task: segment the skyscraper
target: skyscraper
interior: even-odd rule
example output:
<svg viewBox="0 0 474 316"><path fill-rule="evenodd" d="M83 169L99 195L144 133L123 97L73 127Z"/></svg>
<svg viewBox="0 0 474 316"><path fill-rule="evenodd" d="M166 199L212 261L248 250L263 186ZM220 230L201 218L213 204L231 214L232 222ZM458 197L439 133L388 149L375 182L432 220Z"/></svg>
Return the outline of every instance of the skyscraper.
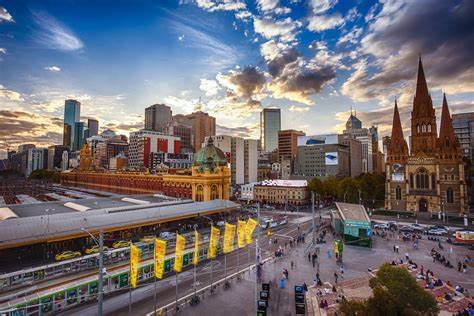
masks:
<svg viewBox="0 0 474 316"><path fill-rule="evenodd" d="M215 136L216 132L216 124L215 117L210 116L209 114L201 111L197 111L187 115L175 115L174 120L179 123L192 127L193 139L193 145L196 153L201 148L202 144L207 136Z"/></svg>
<svg viewBox="0 0 474 316"><path fill-rule="evenodd" d="M150 106L145 109L145 130L155 131L160 132L166 133L168 125L172 119L172 112L170 107L163 104L155 104Z"/></svg>
<svg viewBox="0 0 474 316"><path fill-rule="evenodd" d="M74 126L74 130L73 135L74 133L74 138L72 148L73 151L77 151L80 150L84 142L84 130L85 132L84 124L85 126L84 122L75 122Z"/></svg>
<svg viewBox="0 0 474 316"><path fill-rule="evenodd" d="M89 118L88 121L88 137L92 137L93 136L98 135L99 125L98 120Z"/></svg>
<svg viewBox="0 0 474 316"><path fill-rule="evenodd" d="M68 146L73 150L78 146L74 144L75 136L75 122L79 122L80 114L80 102L75 100L69 99L65 100L64 117L64 128L63 141L63 145Z"/></svg>
<svg viewBox="0 0 474 316"><path fill-rule="evenodd" d="M281 128L281 112L279 108L266 108L261 112L260 119L260 137L262 149L267 152L271 152L278 148L278 132Z"/></svg>

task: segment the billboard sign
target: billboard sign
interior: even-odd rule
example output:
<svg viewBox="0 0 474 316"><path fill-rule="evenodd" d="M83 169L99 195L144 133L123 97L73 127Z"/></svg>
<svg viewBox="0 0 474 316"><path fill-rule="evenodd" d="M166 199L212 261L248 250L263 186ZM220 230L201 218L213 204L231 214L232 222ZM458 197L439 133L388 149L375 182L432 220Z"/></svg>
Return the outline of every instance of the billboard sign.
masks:
<svg viewBox="0 0 474 316"><path fill-rule="evenodd" d="M338 152L328 152L326 153L325 154L325 165L338 165Z"/></svg>

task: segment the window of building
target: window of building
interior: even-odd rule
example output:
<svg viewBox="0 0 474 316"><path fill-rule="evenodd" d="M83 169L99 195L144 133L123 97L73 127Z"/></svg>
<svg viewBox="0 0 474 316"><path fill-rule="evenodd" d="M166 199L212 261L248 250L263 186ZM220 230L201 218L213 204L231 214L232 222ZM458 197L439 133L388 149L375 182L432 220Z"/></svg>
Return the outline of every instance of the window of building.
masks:
<svg viewBox="0 0 474 316"><path fill-rule="evenodd" d="M212 185L211 190L211 197L210 199L212 200L217 199L217 187L216 185Z"/></svg>
<svg viewBox="0 0 474 316"><path fill-rule="evenodd" d="M427 127L427 131L430 132L431 132L431 124L428 124Z"/></svg>
<svg viewBox="0 0 474 316"><path fill-rule="evenodd" d="M454 203L454 194L452 188L449 187L446 192L446 195L447 203Z"/></svg>
<svg viewBox="0 0 474 316"><path fill-rule="evenodd" d="M199 202L203 201L204 199L203 187L202 185L198 185L196 189L196 201Z"/></svg>
<svg viewBox="0 0 474 316"><path fill-rule="evenodd" d="M433 174L431 176L431 188L434 190L436 187L436 176L437 175Z"/></svg>
<svg viewBox="0 0 474 316"><path fill-rule="evenodd" d="M410 188L413 189L414 187L414 177L412 173L411 172L409 176L410 178Z"/></svg>
<svg viewBox="0 0 474 316"><path fill-rule="evenodd" d="M423 133L426 132L426 125L424 124L422 124L422 131Z"/></svg>
<svg viewBox="0 0 474 316"><path fill-rule="evenodd" d="M400 186L397 186L395 190L396 196L396 200L401 200L401 190Z"/></svg>
<svg viewBox="0 0 474 316"><path fill-rule="evenodd" d="M429 177L426 169L422 168L418 170L416 176L416 188L419 189L428 189L429 187Z"/></svg>

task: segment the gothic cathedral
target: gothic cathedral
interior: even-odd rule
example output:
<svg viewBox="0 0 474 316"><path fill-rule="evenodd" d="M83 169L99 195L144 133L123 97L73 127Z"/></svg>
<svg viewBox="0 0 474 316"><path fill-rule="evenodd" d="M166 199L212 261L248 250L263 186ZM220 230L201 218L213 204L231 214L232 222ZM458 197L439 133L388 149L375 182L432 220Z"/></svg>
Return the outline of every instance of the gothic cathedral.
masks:
<svg viewBox="0 0 474 316"><path fill-rule="evenodd" d="M387 150L385 207L389 210L404 210L414 212L428 212L434 215L443 212L454 214L467 214L467 196L462 156L459 144L455 136L446 96L443 96L440 131L438 137L435 111L427 85L421 60L419 62L416 88L411 115L411 123L410 152L404 137L397 104L395 100L391 138Z"/></svg>

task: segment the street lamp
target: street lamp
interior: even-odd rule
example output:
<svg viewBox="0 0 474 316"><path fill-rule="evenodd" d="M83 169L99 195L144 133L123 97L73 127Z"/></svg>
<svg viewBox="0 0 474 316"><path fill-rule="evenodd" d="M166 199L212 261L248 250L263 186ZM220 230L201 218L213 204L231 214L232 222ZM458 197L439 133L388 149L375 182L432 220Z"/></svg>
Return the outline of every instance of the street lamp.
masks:
<svg viewBox="0 0 474 316"><path fill-rule="evenodd" d="M89 235L99 248L99 265L98 286L98 315L101 316L103 315L103 275L104 271L103 262L103 233L101 230L99 233L99 240L85 228L81 228L81 231L85 232Z"/></svg>

